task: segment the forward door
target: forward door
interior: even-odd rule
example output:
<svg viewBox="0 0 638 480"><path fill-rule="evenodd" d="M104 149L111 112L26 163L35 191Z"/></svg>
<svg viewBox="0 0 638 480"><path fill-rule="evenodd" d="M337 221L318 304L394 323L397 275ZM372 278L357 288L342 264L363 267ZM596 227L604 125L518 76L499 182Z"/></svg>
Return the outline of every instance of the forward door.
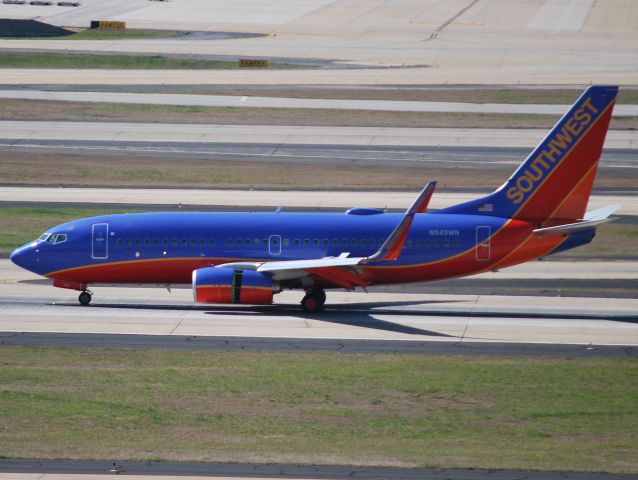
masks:
<svg viewBox="0 0 638 480"><path fill-rule="evenodd" d="M109 224L105 223L92 224L92 258L97 259L108 259L108 225Z"/></svg>

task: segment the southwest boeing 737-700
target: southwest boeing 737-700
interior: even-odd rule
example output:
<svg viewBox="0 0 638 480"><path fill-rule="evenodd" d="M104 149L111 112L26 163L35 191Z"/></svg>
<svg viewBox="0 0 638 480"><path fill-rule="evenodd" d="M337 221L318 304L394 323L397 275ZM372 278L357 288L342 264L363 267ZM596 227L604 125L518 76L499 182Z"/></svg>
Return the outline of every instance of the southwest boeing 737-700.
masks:
<svg viewBox="0 0 638 480"><path fill-rule="evenodd" d="M196 302L218 304L269 304L281 289L304 289L302 308L311 313L324 306L326 289L353 289L371 285L429 281L470 275L527 262L591 242L598 224L608 221L617 204L588 213L586 209L619 88L595 85L586 90L502 187L485 197L436 211L426 212L436 182L429 183L404 214L385 213L381 210L354 208L342 213L138 213L99 216L72 221L49 229L34 241L15 250L10 257L15 264L53 280L53 286L80 290L79 300L84 306L91 301L90 284L191 284Z"/></svg>

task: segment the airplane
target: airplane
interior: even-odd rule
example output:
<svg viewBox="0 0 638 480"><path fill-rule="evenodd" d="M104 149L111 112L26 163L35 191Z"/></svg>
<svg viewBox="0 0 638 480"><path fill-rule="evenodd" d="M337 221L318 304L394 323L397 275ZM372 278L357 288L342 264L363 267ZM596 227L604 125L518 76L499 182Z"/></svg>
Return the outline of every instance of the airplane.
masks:
<svg viewBox="0 0 638 480"><path fill-rule="evenodd" d="M133 213L97 216L73 221L50 228L36 240L16 249L9 257L16 265L53 280L53 286L80 291L79 304L88 305L92 298L89 284L191 284L196 303L271 305L274 295L285 289L300 289L305 292L300 307L311 314L324 308L327 289L356 289L373 285L431 281L478 274L545 257L592 242L598 225L614 219L609 216L621 206L613 205L590 212L585 212L617 95L617 86L590 86L585 91L506 182L489 195L435 211L426 211L437 182L428 183L405 213L388 213L376 208L351 208L344 213L310 212L225 212Z"/></svg>

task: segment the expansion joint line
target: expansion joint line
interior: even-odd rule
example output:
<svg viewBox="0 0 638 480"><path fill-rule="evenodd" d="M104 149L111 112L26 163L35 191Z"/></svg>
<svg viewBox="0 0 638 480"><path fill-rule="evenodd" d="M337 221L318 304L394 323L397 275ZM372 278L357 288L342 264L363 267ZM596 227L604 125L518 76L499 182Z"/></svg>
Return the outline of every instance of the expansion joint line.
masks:
<svg viewBox="0 0 638 480"><path fill-rule="evenodd" d="M443 29L456 20L461 16L474 5L480 1L478 0L472 0L469 4L454 15L434 30L428 39L428 40L432 40L436 39Z"/></svg>

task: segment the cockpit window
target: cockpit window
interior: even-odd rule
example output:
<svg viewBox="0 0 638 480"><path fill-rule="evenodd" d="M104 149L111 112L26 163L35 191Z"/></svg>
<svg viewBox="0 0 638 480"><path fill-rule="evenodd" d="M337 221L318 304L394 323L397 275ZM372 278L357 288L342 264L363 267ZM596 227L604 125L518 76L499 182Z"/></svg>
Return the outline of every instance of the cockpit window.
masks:
<svg viewBox="0 0 638 480"><path fill-rule="evenodd" d="M65 234L45 234L48 235L43 241L45 241L52 244L58 244L63 242L67 240L67 235ZM44 236L44 235L40 237L40 240L42 240Z"/></svg>
<svg viewBox="0 0 638 480"><path fill-rule="evenodd" d="M51 234L47 232L44 232L38 239L38 241L47 241Z"/></svg>

